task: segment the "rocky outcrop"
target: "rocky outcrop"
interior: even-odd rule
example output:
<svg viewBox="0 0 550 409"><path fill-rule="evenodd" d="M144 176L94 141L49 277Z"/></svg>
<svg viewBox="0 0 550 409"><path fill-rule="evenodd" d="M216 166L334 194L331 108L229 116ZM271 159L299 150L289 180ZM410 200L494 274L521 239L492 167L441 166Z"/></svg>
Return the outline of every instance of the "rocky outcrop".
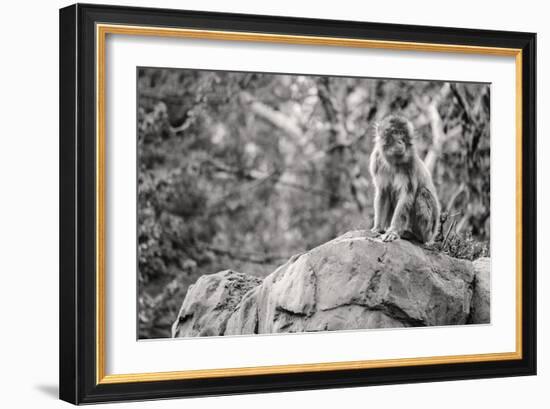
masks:
<svg viewBox="0 0 550 409"><path fill-rule="evenodd" d="M475 323L479 324L484 323L490 323L490 259L485 257L475 260L473 263L475 273L474 290L471 307L471 311L469 323Z"/></svg>
<svg viewBox="0 0 550 409"><path fill-rule="evenodd" d="M456 259L403 240L385 243L363 231L351 232L300 255L295 256L263 280L228 270L215 274L202 276L189 290L173 327L173 337L179 337L315 331L445 325L489 322L489 259L481 259L474 262Z"/></svg>
<svg viewBox="0 0 550 409"><path fill-rule="evenodd" d="M225 270L219 273L200 277L195 284L189 287L187 295L181 307L178 317L172 331L174 336L204 336L223 335L226 331L227 322L247 292L261 284L261 279L229 270Z"/></svg>

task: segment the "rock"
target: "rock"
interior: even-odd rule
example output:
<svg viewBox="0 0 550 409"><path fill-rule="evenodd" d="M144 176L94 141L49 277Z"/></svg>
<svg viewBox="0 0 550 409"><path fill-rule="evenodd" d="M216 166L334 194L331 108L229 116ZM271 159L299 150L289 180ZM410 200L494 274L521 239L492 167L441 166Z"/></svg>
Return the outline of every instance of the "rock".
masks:
<svg viewBox="0 0 550 409"><path fill-rule="evenodd" d="M232 335L251 334L258 333L258 312L256 302L257 304L257 296L258 286L252 290L246 293L239 305L230 317L224 335Z"/></svg>
<svg viewBox="0 0 550 409"><path fill-rule="evenodd" d="M365 231L354 231L292 258L262 281L254 277L230 271L203 276L189 290L173 328L173 335L180 337L203 335L226 335L403 327L477 323L488 318L488 301L489 287L481 282L489 277L488 268L480 267L484 263L455 259L404 240L385 243Z"/></svg>
<svg viewBox="0 0 550 409"><path fill-rule="evenodd" d="M200 277L195 284L189 287L187 294L181 307L177 318L172 327L172 337L209 336L223 335L226 330L226 323L236 307L248 291L261 283L261 279L229 270Z"/></svg>
<svg viewBox="0 0 550 409"><path fill-rule="evenodd" d="M468 322L479 324L490 323L490 258L483 257L476 260L473 263L475 273L474 284L474 291L472 300L470 321Z"/></svg>

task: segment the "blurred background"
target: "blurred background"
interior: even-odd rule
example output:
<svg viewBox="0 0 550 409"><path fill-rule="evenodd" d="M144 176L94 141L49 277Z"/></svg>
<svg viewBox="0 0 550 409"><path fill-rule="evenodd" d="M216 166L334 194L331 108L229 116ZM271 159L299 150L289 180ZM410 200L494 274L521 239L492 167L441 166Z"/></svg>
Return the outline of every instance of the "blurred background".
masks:
<svg viewBox="0 0 550 409"><path fill-rule="evenodd" d="M170 328L188 288L199 276L227 269L264 277L293 255L310 249L348 231L373 227L372 188L368 169L376 122L389 114L402 114L415 125L418 152L432 174L443 210L441 231L432 247L455 257L472 259L489 254L490 222L490 85L484 84L229 72L174 69L139 68L138 73L138 319L140 339L170 337Z"/></svg>

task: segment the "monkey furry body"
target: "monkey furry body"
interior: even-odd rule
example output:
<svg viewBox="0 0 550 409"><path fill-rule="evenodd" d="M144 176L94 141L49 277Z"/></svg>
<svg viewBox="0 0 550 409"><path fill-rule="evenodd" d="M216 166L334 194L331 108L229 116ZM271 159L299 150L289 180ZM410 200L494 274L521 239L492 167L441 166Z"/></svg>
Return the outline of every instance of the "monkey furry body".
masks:
<svg viewBox="0 0 550 409"><path fill-rule="evenodd" d="M375 188L374 209L374 225L371 230L376 233L381 234L384 241L391 241L401 238L410 239L423 243L432 241L438 229L440 206L430 173L418 155L414 145L412 124L407 119L397 116L389 116L378 125L376 135L374 148L370 160L370 171Z"/></svg>

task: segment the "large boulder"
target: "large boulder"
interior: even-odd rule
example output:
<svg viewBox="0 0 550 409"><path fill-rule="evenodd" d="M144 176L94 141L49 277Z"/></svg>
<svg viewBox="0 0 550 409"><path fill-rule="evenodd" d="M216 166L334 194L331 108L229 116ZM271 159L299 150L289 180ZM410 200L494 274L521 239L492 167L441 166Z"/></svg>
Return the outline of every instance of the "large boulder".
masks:
<svg viewBox="0 0 550 409"><path fill-rule="evenodd" d="M471 307L470 323L482 324L490 323L490 258L485 257L475 260L473 263L475 273L474 286L475 292L474 290Z"/></svg>
<svg viewBox="0 0 550 409"><path fill-rule="evenodd" d="M455 259L404 240L386 243L364 231L351 232L300 255L295 256L262 281L255 277L229 271L203 276L189 290L173 328L173 335L177 337L204 335L228 335L401 327L463 324L489 322L489 287L479 292L475 291L475 284L488 282L488 262L479 262L477 267L471 261Z"/></svg>
<svg viewBox="0 0 550 409"><path fill-rule="evenodd" d="M185 336L206 336L223 335L226 330L226 323L246 293L261 283L260 279L230 270L226 270L219 273L200 277L195 284L190 286L186 297L180 309L177 320L172 327L172 337Z"/></svg>

